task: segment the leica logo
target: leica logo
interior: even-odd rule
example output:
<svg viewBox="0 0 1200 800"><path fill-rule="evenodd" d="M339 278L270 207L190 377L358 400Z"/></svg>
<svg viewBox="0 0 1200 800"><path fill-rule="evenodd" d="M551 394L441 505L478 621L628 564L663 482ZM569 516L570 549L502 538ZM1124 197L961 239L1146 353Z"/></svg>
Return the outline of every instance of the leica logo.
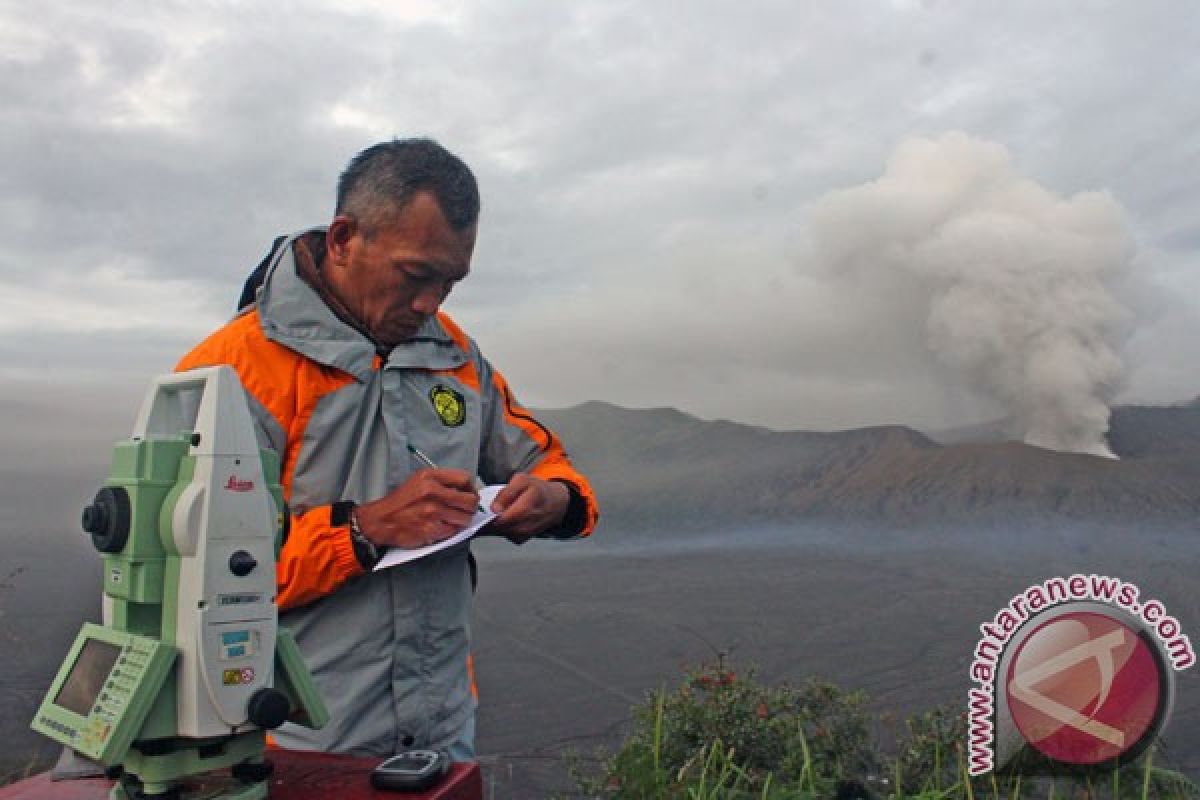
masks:
<svg viewBox="0 0 1200 800"><path fill-rule="evenodd" d="M254 490L254 481L247 479L241 479L234 475L230 475L227 482L224 487L227 490L238 492L248 492Z"/></svg>
<svg viewBox="0 0 1200 800"><path fill-rule="evenodd" d="M1010 664L1005 685L1013 721L1026 741L1051 758L1071 764L1099 764L1124 756L1158 731L1165 687L1152 645L1121 621L1104 613L1079 611L1065 614L1043 624L1022 642Z"/></svg>

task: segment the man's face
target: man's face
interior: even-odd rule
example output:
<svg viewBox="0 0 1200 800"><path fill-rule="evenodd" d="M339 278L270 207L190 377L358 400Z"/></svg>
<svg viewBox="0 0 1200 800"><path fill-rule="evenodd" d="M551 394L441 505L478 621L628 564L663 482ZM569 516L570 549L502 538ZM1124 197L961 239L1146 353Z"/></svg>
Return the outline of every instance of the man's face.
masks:
<svg viewBox="0 0 1200 800"><path fill-rule="evenodd" d="M331 223L327 239L327 278L333 291L379 344L389 347L412 338L426 318L435 314L453 286L468 274L476 233L475 225L456 232L447 222L434 196L428 192L418 192L407 205L389 224L380 225L368 239L354 220L340 215Z"/></svg>

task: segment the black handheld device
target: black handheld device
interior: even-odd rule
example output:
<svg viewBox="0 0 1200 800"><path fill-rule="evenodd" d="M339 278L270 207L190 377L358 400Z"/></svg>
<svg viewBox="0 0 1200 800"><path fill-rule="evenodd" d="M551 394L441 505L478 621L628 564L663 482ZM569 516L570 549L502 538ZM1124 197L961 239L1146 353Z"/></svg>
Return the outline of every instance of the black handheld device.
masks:
<svg viewBox="0 0 1200 800"><path fill-rule="evenodd" d="M399 753L387 759L371 771L371 783L374 788L406 792L420 792L435 785L449 772L450 762L446 753L432 750L408 750Z"/></svg>

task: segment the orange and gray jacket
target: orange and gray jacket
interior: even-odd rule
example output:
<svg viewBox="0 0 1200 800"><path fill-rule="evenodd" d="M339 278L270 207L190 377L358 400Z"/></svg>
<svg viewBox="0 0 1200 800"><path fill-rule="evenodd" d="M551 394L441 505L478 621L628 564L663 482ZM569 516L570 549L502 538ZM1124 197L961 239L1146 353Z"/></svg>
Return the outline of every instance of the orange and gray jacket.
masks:
<svg viewBox="0 0 1200 800"><path fill-rule="evenodd" d="M178 369L226 363L236 368L247 393L262 444L282 454L284 490L293 519L276 568L281 622L294 632L332 717L321 732L286 725L275 738L286 747L384 754L408 747L468 746L475 705L468 667L468 613L472 586L468 544L380 572L367 571L355 551L343 508L383 497L421 467L406 447L412 445L440 465L479 475L485 483L503 483L519 471L568 484L573 510L562 528L549 534L563 539L592 532L598 512L589 482L571 465L557 436L518 405L502 376L483 358L474 342L443 313L427 320L416 336L383 355L355 328L338 318L297 271L297 240L324 242L318 229L280 241L266 263L256 303L185 356Z"/></svg>

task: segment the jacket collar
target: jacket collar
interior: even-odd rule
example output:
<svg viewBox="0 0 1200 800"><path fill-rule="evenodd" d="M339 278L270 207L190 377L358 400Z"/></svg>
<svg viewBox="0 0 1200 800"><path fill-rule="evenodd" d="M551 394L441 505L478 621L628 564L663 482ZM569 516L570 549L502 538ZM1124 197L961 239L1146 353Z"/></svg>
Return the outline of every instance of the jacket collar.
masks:
<svg viewBox="0 0 1200 800"><path fill-rule="evenodd" d="M298 238L311 233L325 234L326 228L318 227L294 233L277 250L258 294L257 305L263 331L268 338L319 363L347 372L364 382L370 379L374 370L376 351L374 344L360 332L337 317L316 291L297 274L295 243ZM436 316L425 320L413 338L394 347L386 358L385 368L454 369L466 362L467 356L454 341Z"/></svg>

